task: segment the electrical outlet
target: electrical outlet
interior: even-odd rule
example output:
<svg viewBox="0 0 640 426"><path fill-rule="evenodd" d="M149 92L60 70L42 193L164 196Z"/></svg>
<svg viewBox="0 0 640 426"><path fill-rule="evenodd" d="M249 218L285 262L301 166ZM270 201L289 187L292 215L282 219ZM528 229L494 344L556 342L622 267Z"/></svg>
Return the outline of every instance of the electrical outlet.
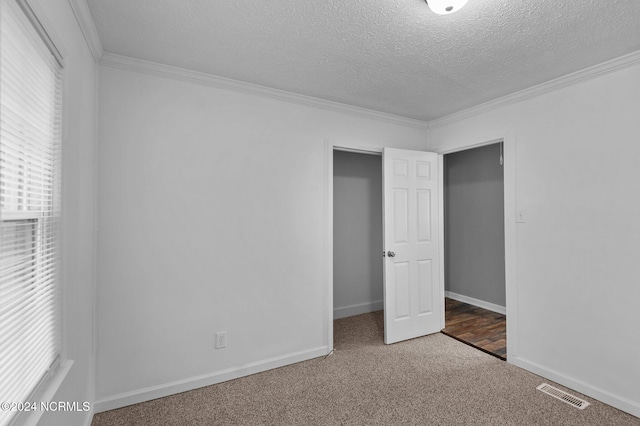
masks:
<svg viewBox="0 0 640 426"><path fill-rule="evenodd" d="M227 345L227 332L225 331L215 332L215 348L218 349L225 348Z"/></svg>

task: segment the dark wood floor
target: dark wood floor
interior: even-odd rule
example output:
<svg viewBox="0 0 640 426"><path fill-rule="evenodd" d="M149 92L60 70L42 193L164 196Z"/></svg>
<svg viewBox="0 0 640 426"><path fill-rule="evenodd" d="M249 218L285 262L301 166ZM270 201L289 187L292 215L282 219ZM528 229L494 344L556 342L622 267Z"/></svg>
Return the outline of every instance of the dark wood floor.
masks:
<svg viewBox="0 0 640 426"><path fill-rule="evenodd" d="M442 333L468 344L497 357L506 361L507 352L506 343L506 316L501 314L451 299L445 297L445 328Z"/></svg>

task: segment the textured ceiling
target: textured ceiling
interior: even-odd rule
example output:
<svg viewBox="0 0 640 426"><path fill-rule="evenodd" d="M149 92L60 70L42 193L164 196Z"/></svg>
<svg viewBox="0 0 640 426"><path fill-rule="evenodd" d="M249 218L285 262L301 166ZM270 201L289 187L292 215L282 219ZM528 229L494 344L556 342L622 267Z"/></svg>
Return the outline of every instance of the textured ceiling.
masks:
<svg viewBox="0 0 640 426"><path fill-rule="evenodd" d="M407 117L429 121L640 49L640 0L470 0L465 8L453 15L434 15L422 0L87 0L105 50L114 53L203 72Z"/></svg>

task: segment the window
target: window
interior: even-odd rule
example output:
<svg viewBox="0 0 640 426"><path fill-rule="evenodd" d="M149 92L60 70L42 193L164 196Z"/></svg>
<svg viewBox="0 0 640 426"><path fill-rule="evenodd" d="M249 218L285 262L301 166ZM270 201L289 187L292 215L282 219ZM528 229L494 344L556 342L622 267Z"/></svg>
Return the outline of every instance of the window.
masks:
<svg viewBox="0 0 640 426"><path fill-rule="evenodd" d="M58 227L60 220L60 187L61 97L61 62L60 57L24 0L0 0L0 269L0 402L31 402L35 392L57 366L60 349L60 330L58 310L59 274L59 250ZM15 411L0 410L0 425L8 424L19 412Z"/></svg>

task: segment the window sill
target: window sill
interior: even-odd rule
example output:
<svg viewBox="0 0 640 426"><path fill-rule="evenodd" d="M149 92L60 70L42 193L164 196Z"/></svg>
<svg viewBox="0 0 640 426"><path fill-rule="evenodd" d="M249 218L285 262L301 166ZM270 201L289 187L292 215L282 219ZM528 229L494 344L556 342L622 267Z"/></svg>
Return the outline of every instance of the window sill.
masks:
<svg viewBox="0 0 640 426"><path fill-rule="evenodd" d="M44 413L40 408L39 405L42 402L48 403L53 401L56 394L69 373L74 362L73 360L63 360L60 364L54 374L45 385L41 391L36 394L32 402L36 402L38 404L38 409L30 412L25 412L18 416L15 423L16 425L25 426L36 426Z"/></svg>

